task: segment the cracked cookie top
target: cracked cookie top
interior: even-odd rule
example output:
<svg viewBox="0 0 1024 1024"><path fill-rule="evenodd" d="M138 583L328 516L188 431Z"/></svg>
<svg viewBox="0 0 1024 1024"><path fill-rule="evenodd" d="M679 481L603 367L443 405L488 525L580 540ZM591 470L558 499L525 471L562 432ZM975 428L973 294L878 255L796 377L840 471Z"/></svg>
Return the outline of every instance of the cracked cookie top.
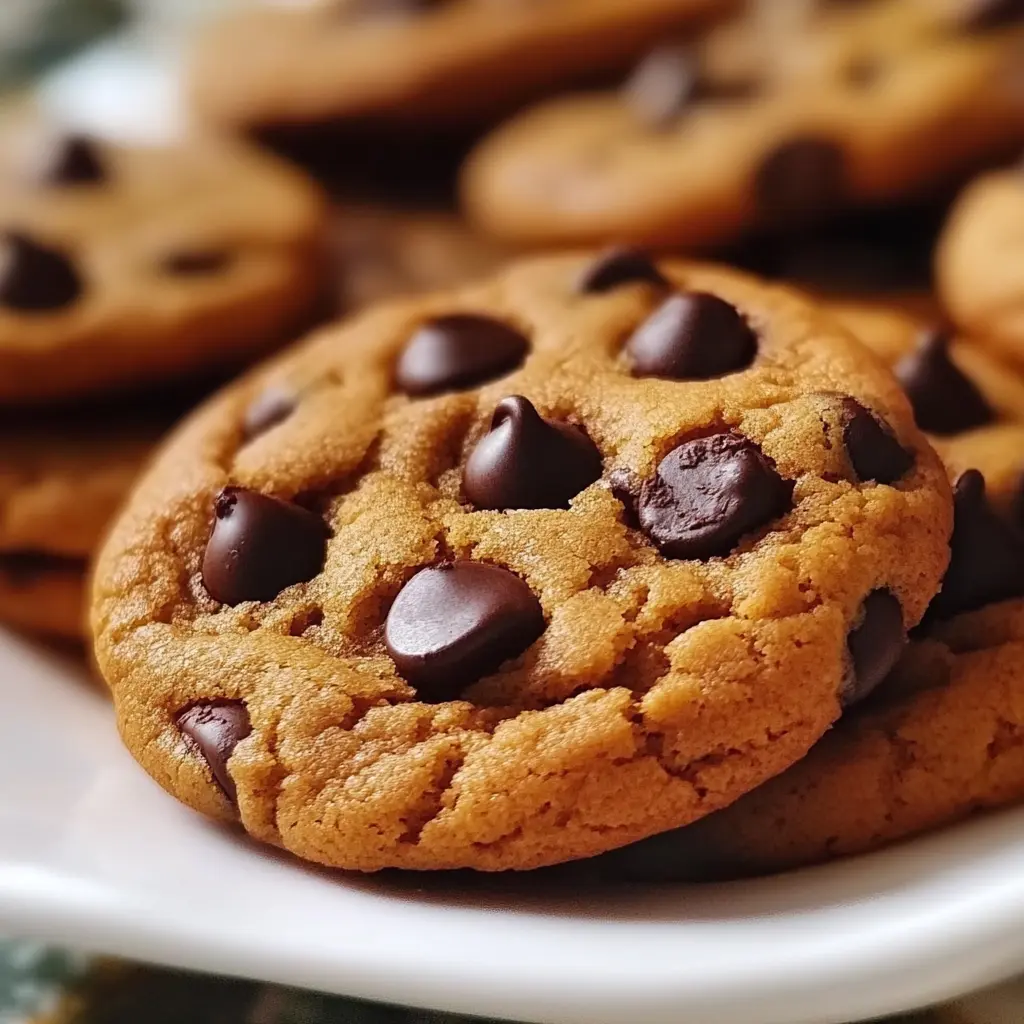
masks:
<svg viewBox="0 0 1024 1024"><path fill-rule="evenodd" d="M313 185L275 159L238 144L197 139L176 147L123 147L31 125L6 130L0 144L0 403L11 404L64 398L181 376L205 368L242 365L308 324L323 291L323 200Z"/></svg>
<svg viewBox="0 0 1024 1024"><path fill-rule="evenodd" d="M482 141L463 168L462 195L468 214L484 229L510 241L532 244L583 244L609 239L659 246L704 246L728 241L750 227L799 228L847 209L923 194L1024 142L1021 129L1024 101L1017 67L1024 34L1019 6L1005 3L1000 14L985 13L974 0L881 0L852 4L765 1L697 47L665 44L643 61L624 89L554 98L518 115Z"/></svg>
<svg viewBox="0 0 1024 1024"><path fill-rule="evenodd" d="M347 868L528 868L586 856L698 819L799 759L846 707L867 695L889 669L938 586L948 558L951 509L946 479L893 379L818 308L798 294L730 271L617 251L524 260L478 286L389 304L327 330L224 391L180 427L145 477L99 559L92 616L99 662L113 692L123 738L144 767L179 799L310 860Z"/></svg>

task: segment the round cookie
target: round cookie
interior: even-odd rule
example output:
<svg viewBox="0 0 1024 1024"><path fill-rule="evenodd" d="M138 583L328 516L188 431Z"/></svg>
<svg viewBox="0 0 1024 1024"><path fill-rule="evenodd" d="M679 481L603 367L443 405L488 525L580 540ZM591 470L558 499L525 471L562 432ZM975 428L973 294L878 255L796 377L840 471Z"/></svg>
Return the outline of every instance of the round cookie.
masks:
<svg viewBox="0 0 1024 1024"><path fill-rule="evenodd" d="M337 204L332 217L332 246L336 266L335 277L338 304L345 312L359 309L381 300L454 286L489 275L512 255L508 249L474 232L455 214L436 211L402 209L352 203Z"/></svg>
<svg viewBox="0 0 1024 1024"><path fill-rule="evenodd" d="M176 432L143 480L103 551L95 577L92 618L98 662L111 688L124 741L152 777L189 805L313 861L351 869L526 869L593 854L702 817L800 758L838 715L881 680L939 584L948 555L950 507L946 477L889 374L801 295L728 271L616 252L526 260L471 288L393 303L327 331L224 391Z"/></svg>
<svg viewBox="0 0 1024 1024"><path fill-rule="evenodd" d="M300 8L268 5L230 14L211 26L195 49L190 78L195 108L203 119L223 127L250 131L369 122L427 134L428 128L484 123L528 100L592 75L624 70L635 57L665 33L685 28L736 6L734 0L547 0L543 2L474 0L327 0Z"/></svg>
<svg viewBox="0 0 1024 1024"><path fill-rule="evenodd" d="M83 415L79 421L70 416L44 427L7 418L0 425L0 622L47 633L81 638L86 630L86 578L89 562L163 430L156 422L89 420Z"/></svg>
<svg viewBox="0 0 1024 1024"><path fill-rule="evenodd" d="M469 157L461 176L464 207L479 227L509 241L531 244L615 241L669 247L696 247L726 242L752 227L810 224L844 209L920 196L1021 143L1024 101L1016 66L1024 32L1015 7L1002 20L983 18L974 0L883 0L860 4L792 4L776 0L756 6L738 25L727 27L697 50L671 45L650 55L623 90L556 98L521 114L486 138Z"/></svg>
<svg viewBox="0 0 1024 1024"><path fill-rule="evenodd" d="M950 213L936 252L936 278L940 297L954 323L978 341L1020 366L1024 364L1024 293L1015 270L1016 263L1024 254L1024 170L1012 168L990 172L975 179L959 196Z"/></svg>
<svg viewBox="0 0 1024 1024"><path fill-rule="evenodd" d="M197 138L172 148L123 148L72 135L44 135L10 131L0 148L0 405L57 399L191 374L200 369L238 365L285 340L310 321L321 300L324 286L324 202L314 186L275 159L236 144Z"/></svg>

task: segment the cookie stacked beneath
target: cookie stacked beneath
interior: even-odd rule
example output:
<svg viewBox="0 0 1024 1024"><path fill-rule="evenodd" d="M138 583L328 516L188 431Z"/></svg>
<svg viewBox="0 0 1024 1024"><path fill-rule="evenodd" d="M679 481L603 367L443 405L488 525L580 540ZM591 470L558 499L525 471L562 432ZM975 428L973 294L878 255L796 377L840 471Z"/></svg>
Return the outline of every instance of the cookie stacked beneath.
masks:
<svg viewBox="0 0 1024 1024"><path fill-rule="evenodd" d="M6 130L0 150L0 620L47 633L79 638L84 628L83 590L87 563L155 440L201 392L203 376L221 375L288 339L311 322L323 293L323 208L317 189L289 168L234 143L197 141L174 148L127 148L24 123Z"/></svg>

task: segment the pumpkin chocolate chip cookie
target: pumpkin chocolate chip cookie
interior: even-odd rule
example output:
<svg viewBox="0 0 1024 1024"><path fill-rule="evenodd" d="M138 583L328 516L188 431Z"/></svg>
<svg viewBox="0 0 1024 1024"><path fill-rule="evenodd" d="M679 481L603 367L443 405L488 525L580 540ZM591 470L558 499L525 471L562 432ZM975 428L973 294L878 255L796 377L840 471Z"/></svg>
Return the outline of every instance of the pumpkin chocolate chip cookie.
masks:
<svg viewBox="0 0 1024 1024"><path fill-rule="evenodd" d="M192 92L199 115L222 127L245 130L327 126L360 121L382 122L422 131L425 125L461 125L485 121L523 102L597 73L624 70L635 57L665 33L684 29L737 6L735 0L547 0L540 4L522 0L333 0L301 6L267 5L231 14L213 24L198 46L192 64Z"/></svg>
<svg viewBox="0 0 1024 1024"><path fill-rule="evenodd" d="M817 307L794 292L729 271L619 251L524 260L477 286L388 304L326 331L220 394L178 429L140 484L98 561L92 617L98 661L112 691L123 739L147 771L185 803L315 862L351 869L526 869L598 853L704 817L801 758L843 710L868 695L889 671L938 587L948 560L951 502L944 473L892 378Z"/></svg>
<svg viewBox="0 0 1024 1024"><path fill-rule="evenodd" d="M695 48L671 45L650 55L623 90L556 98L524 112L486 138L470 156L463 173L462 193L466 210L481 228L510 241L528 244L587 243L609 239L666 247L724 243L749 228L807 225L846 209L920 197L1023 142L1024 95L1018 70L1024 30L1018 5L1009 5L1002 16L981 16L974 0L877 0L871 3L835 4L766 0Z"/></svg>
<svg viewBox="0 0 1024 1024"><path fill-rule="evenodd" d="M309 322L323 292L323 201L313 185L275 159L234 144L199 139L171 148L131 148L36 129L6 133L0 145L0 405L60 399L187 375L201 369L237 365L272 348Z"/></svg>

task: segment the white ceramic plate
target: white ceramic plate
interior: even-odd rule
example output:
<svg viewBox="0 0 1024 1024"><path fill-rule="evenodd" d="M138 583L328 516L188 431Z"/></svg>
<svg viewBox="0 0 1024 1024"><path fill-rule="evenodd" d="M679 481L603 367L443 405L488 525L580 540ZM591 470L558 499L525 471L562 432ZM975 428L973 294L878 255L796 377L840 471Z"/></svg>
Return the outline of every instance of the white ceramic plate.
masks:
<svg viewBox="0 0 1024 1024"><path fill-rule="evenodd" d="M574 898L528 891L432 889L315 871L204 822L159 790L120 748L105 699L80 667L0 633L0 931L173 965L286 983L372 999L553 1024L831 1024L919 1006L1003 979L1024 965L1024 808L870 857L774 879L720 886L652 888Z"/></svg>

